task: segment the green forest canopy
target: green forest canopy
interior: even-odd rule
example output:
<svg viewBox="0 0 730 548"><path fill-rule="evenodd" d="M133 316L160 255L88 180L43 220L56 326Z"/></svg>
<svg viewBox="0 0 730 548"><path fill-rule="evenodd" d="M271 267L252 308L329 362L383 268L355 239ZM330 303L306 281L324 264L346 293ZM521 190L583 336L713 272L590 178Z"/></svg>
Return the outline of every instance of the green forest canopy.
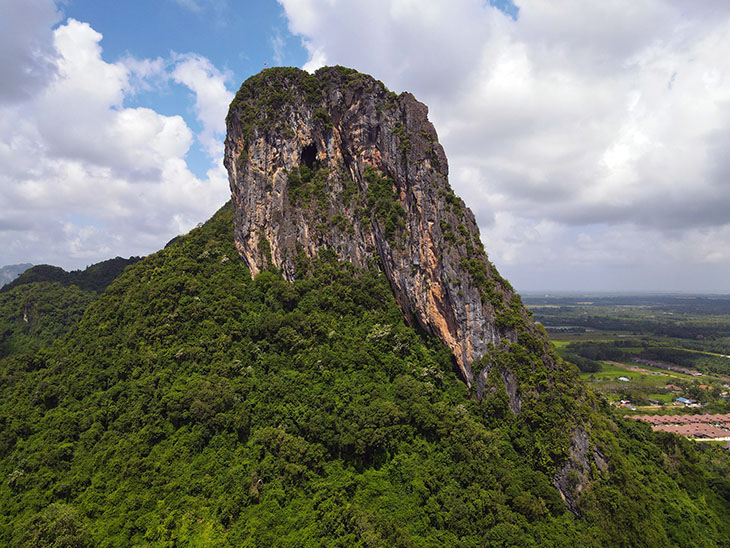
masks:
<svg viewBox="0 0 730 548"><path fill-rule="evenodd" d="M324 252L307 266L310 275L292 284L270 269L252 279L237 255L232 238L232 208L226 205L205 225L125 270L100 297L94 299L64 337L41 348L12 352L0 362L0 505L0 544L12 546L585 546L721 546L730 544L730 491L727 456L717 450L698 451L689 441L614 416L607 406L580 385L575 371L568 369L548 383L542 378L522 379L542 386L540 393L524 384L522 412L513 415L502 383L492 383L490 396L477 403L454 373L449 350L432 337L407 326L378 265L359 271ZM604 473L593 466L590 487L578 495L578 518L568 510L553 482L556 470L569 456L570 433L582 420L592 423L591 441L610 465ZM515 343L508 357L515 369L535 359L528 348Z"/></svg>

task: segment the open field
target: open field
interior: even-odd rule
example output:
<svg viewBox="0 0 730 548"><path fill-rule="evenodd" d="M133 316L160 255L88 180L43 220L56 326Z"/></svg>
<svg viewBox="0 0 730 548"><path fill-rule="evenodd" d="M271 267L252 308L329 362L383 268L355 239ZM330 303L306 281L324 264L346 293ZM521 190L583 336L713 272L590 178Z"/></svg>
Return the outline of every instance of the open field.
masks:
<svg viewBox="0 0 730 548"><path fill-rule="evenodd" d="M695 401L704 410L730 410L727 397L730 379L730 296L651 295L605 296L566 295L552 296L526 296L522 299L533 312L535 319L544 325L559 354L580 367L582 379L611 402L631 401L622 408L625 412L677 413L698 412L697 408L676 403L678 396Z"/></svg>
<svg viewBox="0 0 730 548"><path fill-rule="evenodd" d="M634 363L607 362L602 362L601 372L584 372L580 374L581 378L599 392L603 393L610 401L618 401L622 399L630 399L633 392L641 392L647 400L652 399L664 404L670 404L685 392L664 388L670 384L693 383L697 378L679 373L665 371L648 366L638 366ZM714 377L704 376L698 378L704 383L711 383ZM637 409L646 407L653 408L657 405L636 405ZM620 377L630 380L621 382Z"/></svg>
<svg viewBox="0 0 730 548"><path fill-rule="evenodd" d="M617 331L604 331L593 329L587 329L581 332L561 332L550 329L550 336L553 343L557 343L568 344L572 342L591 341L611 341L619 339L624 339L636 337L650 336L650 333L635 333L629 334L625 332Z"/></svg>

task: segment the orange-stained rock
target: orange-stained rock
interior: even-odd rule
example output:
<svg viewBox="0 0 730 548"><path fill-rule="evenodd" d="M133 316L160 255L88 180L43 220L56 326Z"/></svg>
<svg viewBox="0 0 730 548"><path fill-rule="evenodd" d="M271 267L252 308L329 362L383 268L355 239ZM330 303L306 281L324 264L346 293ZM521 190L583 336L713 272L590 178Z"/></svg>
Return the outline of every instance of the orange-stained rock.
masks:
<svg viewBox="0 0 730 548"><path fill-rule="evenodd" d="M398 303L409 322L411 317L451 348L464 381L470 386L475 382L472 365L504 341L516 341L515 315L522 329L536 330L510 285L499 276L483 251L474 215L452 191L448 181L448 163L425 106L408 93L395 95L373 78L342 67L326 67L311 75L297 69L268 69L244 82L232 104L227 119L225 158L235 209L235 240L239 252L254 276L272 262L289 281L296 278L298 253L311 257L324 247L334 250L339 258L363 267L375 258L389 280ZM318 182L303 182L295 176L301 166L320 175ZM483 392L488 369L485 365L477 395ZM512 321L498 321L499 314L513 314ZM515 387L509 398L517 397Z"/></svg>

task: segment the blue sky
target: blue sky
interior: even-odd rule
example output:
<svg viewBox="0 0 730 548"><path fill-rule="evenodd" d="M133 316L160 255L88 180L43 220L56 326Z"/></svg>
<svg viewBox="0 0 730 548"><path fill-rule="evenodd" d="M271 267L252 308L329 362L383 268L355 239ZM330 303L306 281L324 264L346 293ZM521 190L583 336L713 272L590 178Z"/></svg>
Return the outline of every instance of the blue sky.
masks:
<svg viewBox="0 0 730 548"><path fill-rule="evenodd" d="M0 265L32 261L77 269L112 256L144 255L160 248L172 237L207 219L229 196L227 177L221 163L227 106L241 82L267 65L291 65L313 70L325 64L342 64L373 75L395 91L409 90L427 105L450 163L450 183L474 211L490 258L520 291L561 290L730 292L730 57L730 3L669 0L562 1L522 0L290 0L243 2L224 0L91 1L87 0L0 0Z"/></svg>
<svg viewBox="0 0 730 548"><path fill-rule="evenodd" d="M63 8L64 15L82 21L93 22L93 28L103 35L104 59L113 61L130 56L140 59L170 58L172 54L194 53L208 59L216 67L227 75L231 89L251 75L263 70L265 62L270 66L279 65L300 66L306 62L307 56L299 39L288 32L287 23L282 7L276 2L248 2L236 4L225 2L159 0L154 2L133 0L121 2L102 2L90 0L70 0ZM144 106L166 115L182 114L192 130L200 132L201 126L193 111L194 96L184 85L169 83L163 87L140 91L125 98L124 105L130 107ZM209 167L209 160L199 146L192 146L186 157L190 170L202 178Z"/></svg>
<svg viewBox="0 0 730 548"><path fill-rule="evenodd" d="M128 53L140 58L153 58L167 55L171 50L179 53L193 52L206 57L219 68L242 76L258 72L265 62L273 62L275 55L272 40L278 34L290 43L282 50L288 63L304 64L307 55L302 49L298 39L289 34L283 8L275 2L211 2L203 0L198 2L177 2L173 0L160 0L153 2L130 0L122 2L102 2L90 0L69 0L63 9L65 15L83 21L93 22L93 27L104 35L104 49L111 59L118 58Z"/></svg>

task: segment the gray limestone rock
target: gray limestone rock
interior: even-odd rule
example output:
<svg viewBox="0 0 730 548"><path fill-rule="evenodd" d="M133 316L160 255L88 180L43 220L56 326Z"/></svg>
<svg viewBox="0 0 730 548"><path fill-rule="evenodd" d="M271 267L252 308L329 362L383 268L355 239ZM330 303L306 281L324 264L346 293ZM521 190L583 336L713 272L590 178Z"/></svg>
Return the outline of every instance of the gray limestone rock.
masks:
<svg viewBox="0 0 730 548"><path fill-rule="evenodd" d="M228 112L225 156L235 211L235 243L253 276L272 264L290 281L297 277L297 257L312 257L325 247L334 251L338 258L362 267L374 261L381 266L408 321L412 318L452 349L462 377L470 388L474 382L473 364L508 343L516 341L520 330L533 332L545 344L511 286L494 269L483 249L474 215L453 192L448 181L448 162L428 116L428 108L409 93L394 94L373 78L343 67L325 67L312 75L294 68L268 69L244 82ZM514 411L519 411L518 384L513 375L505 377Z"/></svg>

